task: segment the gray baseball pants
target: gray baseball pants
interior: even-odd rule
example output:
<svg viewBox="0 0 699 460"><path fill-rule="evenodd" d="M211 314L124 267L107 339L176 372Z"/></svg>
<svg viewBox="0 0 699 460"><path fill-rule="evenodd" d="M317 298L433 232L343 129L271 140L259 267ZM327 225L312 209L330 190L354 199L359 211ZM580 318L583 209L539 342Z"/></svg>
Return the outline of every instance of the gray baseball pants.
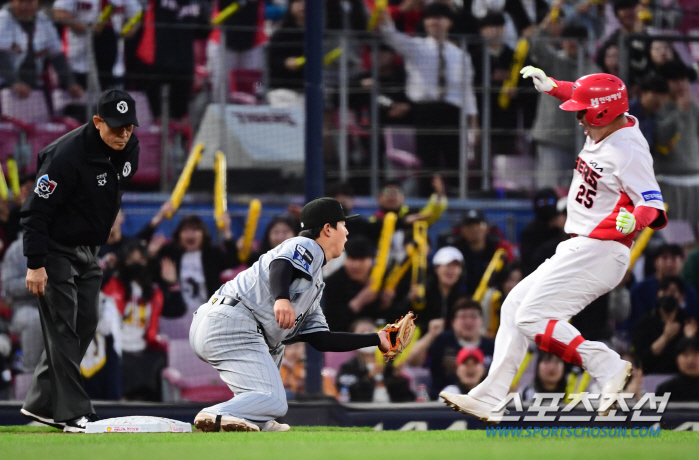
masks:
<svg viewBox="0 0 699 460"><path fill-rule="evenodd" d="M195 312L189 336L191 346L197 356L218 370L222 379L236 395L230 400L202 410L218 415L232 415L262 426L268 421L285 415L288 407L284 388L279 371L284 346L278 347L273 356L252 313L244 306L213 305L209 302L203 305Z"/></svg>

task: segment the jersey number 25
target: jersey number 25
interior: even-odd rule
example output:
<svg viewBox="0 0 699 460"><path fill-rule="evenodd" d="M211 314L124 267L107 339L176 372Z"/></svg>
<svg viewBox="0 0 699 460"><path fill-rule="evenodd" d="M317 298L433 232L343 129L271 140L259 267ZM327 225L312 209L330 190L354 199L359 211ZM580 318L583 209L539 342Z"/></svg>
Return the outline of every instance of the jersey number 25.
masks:
<svg viewBox="0 0 699 460"><path fill-rule="evenodd" d="M591 188L586 188L584 184L581 184L579 190L575 199L578 203L583 204L586 208L590 209L594 204L593 197L596 196L596 191Z"/></svg>

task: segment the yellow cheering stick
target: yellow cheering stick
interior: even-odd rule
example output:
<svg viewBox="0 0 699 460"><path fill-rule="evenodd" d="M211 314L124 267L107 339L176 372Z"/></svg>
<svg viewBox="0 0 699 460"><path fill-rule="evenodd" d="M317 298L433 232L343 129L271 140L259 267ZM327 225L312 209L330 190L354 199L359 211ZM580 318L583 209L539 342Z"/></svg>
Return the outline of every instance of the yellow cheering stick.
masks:
<svg viewBox="0 0 699 460"><path fill-rule="evenodd" d="M214 215L218 229L223 229L225 226L224 216L227 211L227 196L226 173L227 173L226 158L222 151L217 151L214 166L215 173L214 194Z"/></svg>
<svg viewBox="0 0 699 460"><path fill-rule="evenodd" d="M377 0L373 11L368 21L367 26L367 31L372 31L376 28L379 19L381 15L387 8L388 4L388 0Z"/></svg>
<svg viewBox="0 0 699 460"><path fill-rule="evenodd" d="M247 263L251 252L252 243L255 235L262 207L261 203L258 199L254 199L250 202L244 230L242 247L239 253L239 259L241 263Z"/></svg>
<svg viewBox="0 0 699 460"><path fill-rule="evenodd" d="M395 227L397 219L397 214L390 212L384 216L382 229L379 240L376 261L370 275L371 283L371 290L377 292L380 290L385 272L387 267L390 250L391 242L395 231Z"/></svg>
<svg viewBox="0 0 699 460"><path fill-rule="evenodd" d="M528 367L531 361L533 354L531 351L527 350L526 354L519 368L517 373L513 379L510 388L512 389L516 388L521 378Z"/></svg>
<svg viewBox="0 0 699 460"><path fill-rule="evenodd" d="M121 35L127 35L143 18L143 11L140 11L130 18L127 22L122 28L121 31Z"/></svg>
<svg viewBox="0 0 699 460"><path fill-rule="evenodd" d="M218 13L211 21L211 25L219 25L239 10L240 6L238 3L233 3Z"/></svg>
<svg viewBox="0 0 699 460"><path fill-rule="evenodd" d="M180 206L184 195L189 186L192 174L194 169L201 159L204 147L204 143L198 143L190 154L189 157L172 193L171 198L173 209L173 211L167 214L167 218L172 218L173 214Z"/></svg>
<svg viewBox="0 0 699 460"><path fill-rule="evenodd" d="M473 300L480 303L486 291L490 280L493 274L502 270L504 263L504 258L507 252L502 248L498 248L495 252L481 279L479 284L473 296Z"/></svg>
<svg viewBox="0 0 699 460"><path fill-rule="evenodd" d="M101 12L97 20L97 24L99 24L103 23L107 21L111 15L113 11L113 9L112 5L107 5Z"/></svg>
<svg viewBox="0 0 699 460"><path fill-rule="evenodd" d="M20 195L20 190L19 175L17 163L11 156L7 161L7 173L9 181L10 188L12 192L14 200L18 202Z"/></svg>
<svg viewBox="0 0 699 460"><path fill-rule="evenodd" d="M414 242L408 245L406 252L406 259L399 265L394 265L386 278L384 285L384 291L394 291L402 278L403 278L412 264L413 260L413 255L417 249L417 246Z"/></svg>
<svg viewBox="0 0 699 460"><path fill-rule="evenodd" d="M520 70L523 66L529 50L529 41L526 39L520 39L517 43L514 54L509 78L504 82L498 97L498 104L502 110L507 110L510 104L511 99L508 93L512 89L517 87L520 75Z"/></svg>
<svg viewBox="0 0 699 460"><path fill-rule="evenodd" d="M424 221L418 221L413 224L413 238L417 244L417 250L413 252L412 274L411 285L417 288L417 297L412 303L413 308L417 310L423 310L426 305L426 289L425 284L427 272L427 236L428 224Z"/></svg>
<svg viewBox="0 0 699 460"><path fill-rule="evenodd" d="M550 21L553 23L557 23L560 15L560 6L555 6L551 9L550 14Z"/></svg>
<svg viewBox="0 0 699 460"><path fill-rule="evenodd" d="M3 200L7 200L8 198L8 187L2 167L0 165L0 199Z"/></svg>
<svg viewBox="0 0 699 460"><path fill-rule="evenodd" d="M324 55L324 59L323 61L325 67L333 63L342 53L342 48L338 47L333 49ZM296 58L296 62L297 66L301 67L301 66L305 65L306 60L306 56L301 56Z"/></svg>

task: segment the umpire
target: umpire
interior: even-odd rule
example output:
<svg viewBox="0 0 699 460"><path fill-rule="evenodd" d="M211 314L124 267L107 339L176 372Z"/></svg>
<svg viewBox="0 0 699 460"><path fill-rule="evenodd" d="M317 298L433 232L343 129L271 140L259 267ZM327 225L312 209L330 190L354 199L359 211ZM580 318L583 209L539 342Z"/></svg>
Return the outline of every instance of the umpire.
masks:
<svg viewBox="0 0 699 460"><path fill-rule="evenodd" d="M23 240L27 266L26 286L38 299L45 348L36 369L21 413L30 419L71 432L84 432L88 422L98 420L91 402L83 388L80 363L95 334L98 321L98 297L103 274L96 256L100 245L106 243L121 202L121 189L138 170L139 144L133 130L138 125L134 100L123 90L109 90L102 94L98 103L98 113L91 121L67 134L38 153L36 186L21 208L21 224L25 232Z"/></svg>

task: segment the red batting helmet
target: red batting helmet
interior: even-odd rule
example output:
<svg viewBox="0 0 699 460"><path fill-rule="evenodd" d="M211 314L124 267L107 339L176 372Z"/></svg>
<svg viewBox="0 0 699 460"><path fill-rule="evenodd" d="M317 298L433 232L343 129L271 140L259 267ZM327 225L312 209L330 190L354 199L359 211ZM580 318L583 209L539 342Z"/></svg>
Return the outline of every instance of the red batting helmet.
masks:
<svg viewBox="0 0 699 460"><path fill-rule="evenodd" d="M585 119L591 126L603 126L609 123L617 117L629 110L628 97L626 87L623 81L614 75L603 73L597 73L581 77L574 83L572 98L560 105L561 110L574 111L586 110Z"/></svg>

